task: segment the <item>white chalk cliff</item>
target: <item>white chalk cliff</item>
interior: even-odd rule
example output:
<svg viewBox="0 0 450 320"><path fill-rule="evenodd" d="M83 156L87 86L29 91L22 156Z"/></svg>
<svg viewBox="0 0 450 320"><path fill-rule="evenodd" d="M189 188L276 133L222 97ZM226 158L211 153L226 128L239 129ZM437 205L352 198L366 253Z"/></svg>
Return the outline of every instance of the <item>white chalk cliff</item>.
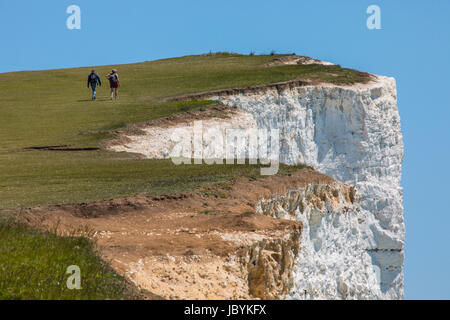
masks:
<svg viewBox="0 0 450 320"><path fill-rule="evenodd" d="M370 83L341 86L329 84L268 86L260 89L218 93L208 97L242 110L236 113L235 118L227 121L212 119L208 126L217 126L217 121L222 121L225 127L234 126L244 128L255 125L259 128L280 130L280 162L287 164L303 163L313 166L316 170L355 187L355 198L351 205L341 199L332 203L326 196L321 206L312 205L308 199L321 190L291 190L287 194L269 199L261 199L257 212L282 218L301 220L303 224L300 247L293 270L293 285L285 298L292 299L403 299L404 227L401 180L401 166L403 158L403 146L397 102L395 79L375 75ZM173 144L168 143L173 129L147 128L145 136L130 136L127 145L116 145L111 148L117 151L139 152L150 158L168 158Z"/></svg>
<svg viewBox="0 0 450 320"><path fill-rule="evenodd" d="M324 215L318 220L309 214L297 214L296 219L302 220L305 226L297 264L294 268L294 286L287 298L304 298L313 299L336 298L403 299L403 270L405 229L403 215L401 179L401 166L403 158L403 144L397 105L395 79L378 76L371 83L349 86L321 85L278 88L269 88L261 92L245 92L214 97L227 105L236 107L252 114L259 128L278 128L280 132L280 162L288 164L303 163L313 166L317 170L343 182L354 185L361 195L361 211L351 219L338 219Z"/></svg>

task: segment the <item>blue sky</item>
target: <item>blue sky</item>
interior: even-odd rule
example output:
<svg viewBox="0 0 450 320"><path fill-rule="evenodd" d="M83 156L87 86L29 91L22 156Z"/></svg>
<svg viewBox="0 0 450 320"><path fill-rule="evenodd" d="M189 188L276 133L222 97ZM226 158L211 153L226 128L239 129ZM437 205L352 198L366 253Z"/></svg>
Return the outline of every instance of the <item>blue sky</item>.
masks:
<svg viewBox="0 0 450 320"><path fill-rule="evenodd" d="M73 0L8 1L2 0L0 4L0 31L1 37L0 72L128 63L216 51L268 53L272 50L282 53L295 53L334 62L343 66L394 77L397 81L398 99L405 145L405 158L403 170L404 203L406 224L405 297L409 299L450 299L450 206L445 202L449 199L450 113L450 0L399 0L395 1L367 0L250 1L216 0L176 1L107 0L101 1ZM74 3L81 8L81 30L67 30L66 25L66 8ZM381 30L369 30L366 26L366 7L376 3L381 9Z"/></svg>

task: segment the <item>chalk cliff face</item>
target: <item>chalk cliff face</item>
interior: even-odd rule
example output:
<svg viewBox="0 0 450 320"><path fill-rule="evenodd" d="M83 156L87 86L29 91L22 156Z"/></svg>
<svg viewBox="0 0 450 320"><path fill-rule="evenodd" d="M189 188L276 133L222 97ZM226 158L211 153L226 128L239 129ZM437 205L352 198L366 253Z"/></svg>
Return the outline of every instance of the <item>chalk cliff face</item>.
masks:
<svg viewBox="0 0 450 320"><path fill-rule="evenodd" d="M258 213L269 215L276 218L301 221L303 228L299 243L300 250L296 256L296 261L292 270L292 285L288 293L285 297L289 299L376 299L380 297L379 274L374 269L372 259L366 252L366 247L363 234L360 227L366 217L365 213L360 208L360 195L353 186L345 185L337 182L330 184L310 184L304 188L289 190L286 194L267 199L260 199L257 208Z"/></svg>
<svg viewBox="0 0 450 320"><path fill-rule="evenodd" d="M351 219L335 218L343 213L336 213L319 222L305 214L295 214L295 219L303 220L308 240L304 236L299 250L310 257L299 254L294 271L294 286L288 297L293 298L366 298L403 299L404 228L401 181L401 166L403 158L403 144L396 98L395 79L378 76L371 83L348 86L321 85L292 87L274 87L254 92L248 91L230 95L226 94L213 97L227 105L234 106L251 114L260 128L275 128L280 130L280 162L288 164L305 163L338 180L355 186L362 198L360 212ZM355 257L356 252L346 246L359 245L363 250ZM360 273L353 272L355 261L359 261ZM360 234L356 244L349 233ZM315 244L321 242L322 246L318 250ZM336 268L330 273L329 268Z"/></svg>
<svg viewBox="0 0 450 320"><path fill-rule="evenodd" d="M351 186L351 190L344 190L336 185L310 185L302 189L290 190L285 194L259 200L256 212L282 219L300 220L303 224L298 251L294 254L284 252L293 245L259 242L251 251L255 264L248 264L250 291L258 297L300 299L403 299L404 228L401 180L401 166L403 158L403 144L396 98L395 79L374 75L371 83L340 86L328 84L310 84L299 81L281 84L211 93L199 97L218 100L227 106L236 108L226 120L213 118L203 121L203 129L216 128L219 136L226 128L241 128L278 129L280 136L280 149L279 162L287 164L303 163L313 166L317 170ZM195 126L193 120L170 127L158 127L152 126L143 129L143 135L127 136L127 143L114 145L110 148L117 151L138 152L150 158L169 158L174 142L170 140L174 129L185 128L189 136ZM269 259L276 247L281 258L276 262ZM271 272L280 273L276 266L283 260L283 274L272 277ZM242 154L242 158L249 158L246 150ZM203 141L205 150L210 146ZM193 134L186 144L191 144Z"/></svg>

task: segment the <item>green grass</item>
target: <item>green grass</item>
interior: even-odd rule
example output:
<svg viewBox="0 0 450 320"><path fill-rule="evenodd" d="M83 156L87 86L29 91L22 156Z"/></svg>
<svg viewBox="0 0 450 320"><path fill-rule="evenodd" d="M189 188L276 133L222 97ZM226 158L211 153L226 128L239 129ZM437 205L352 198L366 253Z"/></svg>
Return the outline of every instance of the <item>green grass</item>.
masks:
<svg viewBox="0 0 450 320"><path fill-rule="evenodd" d="M97 147L102 140L108 138L108 130L122 128L129 124L158 118L207 106L208 101L167 103L160 102L162 98L210 90L264 84L300 78L320 79L337 83L350 83L365 80L365 74L336 66L307 65L282 66L266 68L263 64L279 56L262 55L254 56L221 53L193 56L117 66L121 78L120 99L117 103L107 100L109 90L106 83L99 89L97 102L90 101L90 92L85 83L91 68L84 68L0 74L0 203L0 209L4 208L99 200L128 195L138 192L154 193L190 190L193 184L188 181L178 186L172 181L215 179L218 167L200 166L190 166L190 174L168 162L139 160L134 156L101 151L85 152L25 151L25 147L52 145L69 145L73 147ZM96 67L102 78L112 67Z"/></svg>
<svg viewBox="0 0 450 320"><path fill-rule="evenodd" d="M98 90L97 101L90 101L90 89L86 89L86 80L91 68L84 68L0 74L0 218L9 212L8 208L19 208L55 204L89 202L144 193L152 195L193 191L202 189L219 196L226 193L226 182L245 177L253 180L259 177L259 166L241 165L186 165L176 166L169 160L146 160L130 154L101 151L47 151L27 150L28 147L52 145L68 145L72 147L98 147L104 139L111 138L108 131L125 127L130 124L165 117L175 113L197 110L211 106L211 101L199 101L163 103L164 98L213 90L266 84L296 79L316 79L340 84L358 82L367 79L364 73L335 66L280 66L268 68L262 65L281 55L243 55L219 53L116 66L121 78L120 100L116 102L108 101L109 89L106 82ZM122 277L109 270L107 264L98 258L91 242L84 238L61 237L15 224L0 222L0 299L112 299L133 297L133 291ZM82 273L82 290L68 290L65 286L67 265L79 265ZM103 79L112 66L96 67ZM281 166L280 174L289 174L298 168Z"/></svg>
<svg viewBox="0 0 450 320"><path fill-rule="evenodd" d="M37 231L27 227L3 222L0 227L0 300L9 299L133 299L138 298L142 295L127 281L121 276L112 271L106 262L100 259L95 253L92 242L82 237L60 237L48 232ZM72 265L76 265L80 268L81 282L81 290L67 288L67 281L71 274L66 274L67 268Z"/></svg>
<svg viewBox="0 0 450 320"><path fill-rule="evenodd" d="M0 169L2 173L2 178L0 182L1 195L4 207L13 208L25 206L29 207L46 204L65 204L96 201L102 199L109 199L120 196L129 196L142 193L153 195L193 191L202 186L222 181L229 181L242 177L259 176L260 171L258 166L242 165L174 165L171 160L147 159L149 160L135 159L127 154L98 151L80 152L38 151L31 151L20 154L0 155ZM280 171L292 169L282 165Z"/></svg>

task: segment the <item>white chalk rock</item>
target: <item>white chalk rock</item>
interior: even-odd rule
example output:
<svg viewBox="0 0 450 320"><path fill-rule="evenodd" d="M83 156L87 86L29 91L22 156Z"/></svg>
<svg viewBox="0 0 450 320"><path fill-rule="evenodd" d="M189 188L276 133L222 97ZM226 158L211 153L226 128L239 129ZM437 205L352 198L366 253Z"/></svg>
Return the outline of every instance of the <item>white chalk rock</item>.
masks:
<svg viewBox="0 0 450 320"><path fill-rule="evenodd" d="M307 243L301 244L311 257L307 260L310 265L305 264L300 253L294 276L296 282L290 298L338 298L403 299L403 270L405 229L403 215L401 179L401 166L403 158L403 144L396 98L396 87L394 78L378 76L371 83L348 86L321 85L282 89L268 89L262 92L248 92L225 96L213 97L227 105L237 107L251 114L260 128L275 128L280 130L280 162L288 164L304 163L340 181L354 185L362 196L360 219L361 223L355 224L355 220L339 220L337 227L330 221L321 221L313 235L307 230L312 230L311 221L303 217L297 217L305 222L305 232L310 234L309 243L322 242L321 250L312 250ZM341 265L358 264L355 269L367 271L359 274L354 272L337 274ZM346 245L351 246L360 239L362 251L345 250ZM308 287L321 288L316 294L309 292ZM354 229L361 236L355 237L348 231ZM326 271L335 268L334 272Z"/></svg>

